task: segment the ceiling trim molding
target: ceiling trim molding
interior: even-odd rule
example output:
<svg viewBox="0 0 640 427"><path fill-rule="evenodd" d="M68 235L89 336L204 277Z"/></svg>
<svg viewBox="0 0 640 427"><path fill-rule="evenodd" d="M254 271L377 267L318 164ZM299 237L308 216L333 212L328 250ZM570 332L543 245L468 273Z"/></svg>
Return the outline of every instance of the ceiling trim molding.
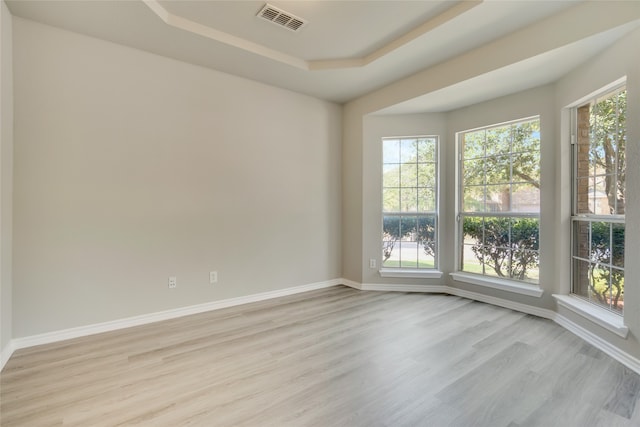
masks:
<svg viewBox="0 0 640 427"><path fill-rule="evenodd" d="M146 5L167 25L223 43L306 71L354 68L361 68L394 51L475 7L481 4L485 0L467 0L460 2L408 32L369 54L362 57L339 59L313 60L306 60L250 41L171 13L160 4L158 0L142 0Z"/></svg>
<svg viewBox="0 0 640 427"><path fill-rule="evenodd" d="M467 0L456 4L438 15L426 21L422 24L364 57L340 60L331 59L327 60L313 60L308 62L311 70L324 69L331 69L361 67L365 66L386 55L398 49L412 41L420 37L451 20L461 15L471 9L481 4L485 0Z"/></svg>
<svg viewBox="0 0 640 427"><path fill-rule="evenodd" d="M169 12L156 0L144 0L144 2L160 19L168 25L186 31L256 54L303 70L310 70L307 61L301 59L233 35L215 29Z"/></svg>

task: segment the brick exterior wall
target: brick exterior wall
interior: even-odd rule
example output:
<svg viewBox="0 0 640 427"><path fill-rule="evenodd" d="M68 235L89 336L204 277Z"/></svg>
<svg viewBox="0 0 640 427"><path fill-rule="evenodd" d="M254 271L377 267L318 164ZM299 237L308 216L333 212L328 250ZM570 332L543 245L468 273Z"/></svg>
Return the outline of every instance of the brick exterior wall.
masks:
<svg viewBox="0 0 640 427"><path fill-rule="evenodd" d="M590 104L577 108L577 140L576 138L577 168L576 175L579 177L589 177L590 120ZM579 258L589 259L589 248L590 244L589 227L589 222L583 221L579 221L573 225L577 227L574 244L576 249L575 253ZM589 203L589 179L579 179L576 185L576 204L577 213L592 213L593 207ZM574 293L585 296L589 296L588 287L589 279L586 264L582 262L578 262L574 267Z"/></svg>

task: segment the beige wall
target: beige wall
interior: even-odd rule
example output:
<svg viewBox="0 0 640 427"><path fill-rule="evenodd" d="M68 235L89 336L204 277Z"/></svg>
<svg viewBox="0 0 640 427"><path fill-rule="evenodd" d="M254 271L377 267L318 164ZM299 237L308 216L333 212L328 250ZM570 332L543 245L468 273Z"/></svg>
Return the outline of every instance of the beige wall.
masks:
<svg viewBox="0 0 640 427"><path fill-rule="evenodd" d="M362 223L363 201L362 183L363 177L363 136L362 115L358 108L345 108L343 112L342 149L342 247L343 278L362 283L363 253L363 234ZM343 141L349 141L346 145Z"/></svg>
<svg viewBox="0 0 640 427"><path fill-rule="evenodd" d="M223 299L329 280L341 277L341 106L118 45L14 18L15 104L14 338L21 337ZM210 270L218 270L219 284L208 284ZM167 289L167 276L177 276L177 289Z"/></svg>
<svg viewBox="0 0 640 427"><path fill-rule="evenodd" d="M12 17L4 1L0 3L0 143L0 313L0 354L4 353L12 338L12 221L13 161L13 80L12 57Z"/></svg>

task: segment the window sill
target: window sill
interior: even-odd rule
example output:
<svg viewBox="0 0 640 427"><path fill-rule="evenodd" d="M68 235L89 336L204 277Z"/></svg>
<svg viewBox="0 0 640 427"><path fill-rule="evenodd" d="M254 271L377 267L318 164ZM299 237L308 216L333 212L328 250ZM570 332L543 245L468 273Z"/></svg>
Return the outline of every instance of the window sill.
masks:
<svg viewBox="0 0 640 427"><path fill-rule="evenodd" d="M431 270L407 269L380 269L379 273L381 277L409 278L421 278L438 279L442 277L443 273L435 269Z"/></svg>
<svg viewBox="0 0 640 427"><path fill-rule="evenodd" d="M624 321L623 317L579 298L575 296L552 294L559 306L563 307L591 321L621 337L626 339L629 331L628 327L624 325Z"/></svg>
<svg viewBox="0 0 640 427"><path fill-rule="evenodd" d="M544 291L538 285L532 284L527 284L515 281L508 280L490 277L481 276L476 274L458 272L449 274L456 281L462 282L509 292L532 296L540 298L543 294Z"/></svg>

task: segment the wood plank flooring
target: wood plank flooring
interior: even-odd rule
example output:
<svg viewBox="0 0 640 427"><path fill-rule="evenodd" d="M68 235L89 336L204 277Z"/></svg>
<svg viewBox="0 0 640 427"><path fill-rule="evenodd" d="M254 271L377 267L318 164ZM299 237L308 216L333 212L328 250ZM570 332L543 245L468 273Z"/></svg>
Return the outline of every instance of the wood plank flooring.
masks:
<svg viewBox="0 0 640 427"><path fill-rule="evenodd" d="M563 426L640 426L640 377L590 345L550 321L454 296L356 291L346 287L336 287L18 351L0 374L0 425L5 426L344 426Z"/></svg>

